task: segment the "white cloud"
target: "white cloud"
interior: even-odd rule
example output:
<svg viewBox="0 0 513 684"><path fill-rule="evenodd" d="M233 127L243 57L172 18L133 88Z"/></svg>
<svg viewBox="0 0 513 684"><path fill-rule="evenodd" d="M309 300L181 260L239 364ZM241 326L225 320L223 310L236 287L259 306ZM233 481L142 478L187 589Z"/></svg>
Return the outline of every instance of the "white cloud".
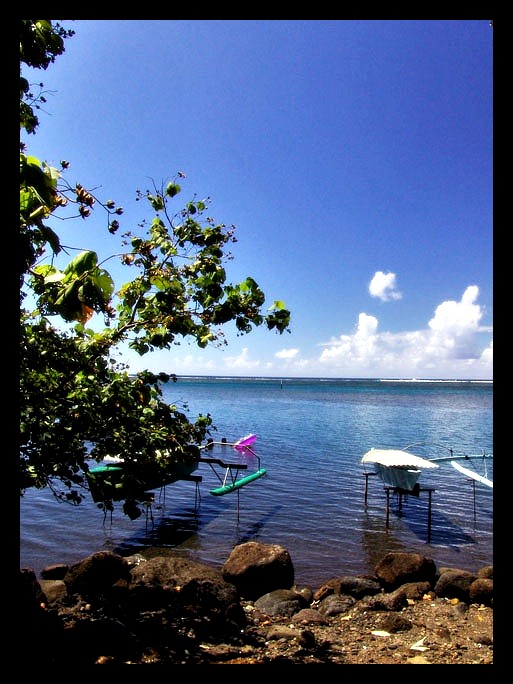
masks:
<svg viewBox="0 0 513 684"><path fill-rule="evenodd" d="M476 302L479 292L477 286L472 285L466 289L460 301L446 301L436 307L434 315L425 330L398 333L378 332L378 319L362 312L359 316L357 328L353 335L341 335L322 345L324 349L319 358L320 363L331 372L338 371L341 377L357 377L365 374L369 377L416 377L439 378L453 377L468 378L491 378L493 361L493 342L482 352L478 352L478 334L491 329L479 326L484 311Z"/></svg>
<svg viewBox="0 0 513 684"><path fill-rule="evenodd" d="M479 322L482 317L482 312L480 306L474 303L478 296L479 290L477 286L472 285L467 288L464 293L460 302L452 301L445 301L436 308L434 317L430 320L428 325L433 332L435 339L439 339L443 344L448 342L451 344L458 339L463 342L471 340L479 328Z"/></svg>
<svg viewBox="0 0 513 684"><path fill-rule="evenodd" d="M480 325L485 312L478 303L479 287L470 284L459 301L447 300L436 306L424 329L398 332L379 331L379 320L373 315L363 312L359 314L355 328L352 333L340 335L320 344L323 352L310 358L301 355L299 346L270 351L268 357L259 344L250 352L250 346L241 347L239 351L228 356L225 351L216 349L197 350L192 353L182 353L178 347L173 352L161 351L142 358L138 357L131 363L133 372L145 368L185 375L247 375L335 377L406 378L493 379L493 327Z"/></svg>
<svg viewBox="0 0 513 684"><path fill-rule="evenodd" d="M281 359L292 359L298 356L299 352L299 348L291 348L289 349L283 349L275 353L275 357Z"/></svg>
<svg viewBox="0 0 513 684"><path fill-rule="evenodd" d="M488 346L483 351L481 355L481 359L485 364L489 364L490 368L492 367L493 363L493 339Z"/></svg>
<svg viewBox="0 0 513 684"><path fill-rule="evenodd" d="M226 367L238 370L255 370L262 367L262 362L258 360L252 360L250 357L250 353L248 347L244 347L240 353L236 356L229 356L223 360Z"/></svg>
<svg viewBox="0 0 513 684"><path fill-rule="evenodd" d="M398 300L402 298L402 293L396 289L396 274L390 272L386 273L382 271L377 271L371 280L368 287L370 295L378 298L384 302L394 300Z"/></svg>

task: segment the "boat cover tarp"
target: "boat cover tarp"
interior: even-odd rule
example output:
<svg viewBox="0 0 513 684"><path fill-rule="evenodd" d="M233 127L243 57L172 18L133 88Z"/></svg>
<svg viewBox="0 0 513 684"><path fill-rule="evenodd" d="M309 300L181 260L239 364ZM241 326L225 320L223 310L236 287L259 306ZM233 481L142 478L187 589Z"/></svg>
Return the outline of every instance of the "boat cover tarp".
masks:
<svg viewBox="0 0 513 684"><path fill-rule="evenodd" d="M373 448L363 456L361 462L377 464L387 467L412 468L417 469L438 468L439 466L431 461L411 454L403 450L391 449L379 449Z"/></svg>

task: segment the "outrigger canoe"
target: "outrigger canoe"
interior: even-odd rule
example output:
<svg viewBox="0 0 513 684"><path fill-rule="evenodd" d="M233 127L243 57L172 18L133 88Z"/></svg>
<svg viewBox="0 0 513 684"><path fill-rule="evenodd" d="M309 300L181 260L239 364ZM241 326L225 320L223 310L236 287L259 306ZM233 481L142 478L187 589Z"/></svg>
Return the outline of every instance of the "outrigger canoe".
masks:
<svg viewBox="0 0 513 684"><path fill-rule="evenodd" d="M146 479L136 482L132 479L125 479L125 464L121 461L104 463L90 469L86 474L92 499L96 503L108 501L120 501L131 498L138 499L147 492L181 480L188 480L193 479L193 474L199 464L197 460L175 463L171 472L165 476L159 475L158 479Z"/></svg>

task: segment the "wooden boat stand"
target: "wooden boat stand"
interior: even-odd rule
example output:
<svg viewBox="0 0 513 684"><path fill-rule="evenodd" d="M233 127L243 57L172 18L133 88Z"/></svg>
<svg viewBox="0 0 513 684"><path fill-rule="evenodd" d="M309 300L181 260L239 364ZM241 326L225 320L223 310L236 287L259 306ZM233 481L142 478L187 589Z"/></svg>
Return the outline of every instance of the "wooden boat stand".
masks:
<svg viewBox="0 0 513 684"><path fill-rule="evenodd" d="M403 489L399 487L385 485L384 490L386 494L386 529L389 529L390 505L390 494L391 492L399 496L399 510L402 510L402 500L403 496L412 495L412 492ZM430 543L431 539L431 527L432 505L432 496L436 489L432 487L419 487L414 495L419 495L423 492L428 492L427 532L427 542ZM362 474L365 476L365 494L364 492L365 503L367 503L368 491L368 477L378 474L374 472L367 472Z"/></svg>
<svg viewBox="0 0 513 684"><path fill-rule="evenodd" d="M222 496L230 493L237 492L237 519L240 520L240 489L267 474L267 470L260 466L260 459L247 443L228 443L224 438L222 442L209 441L202 449L209 449L216 444L235 447L241 451L248 451L257 459L258 469L248 474L244 477L239 477L239 472L247 470L249 464L238 462L226 462L218 458L203 456L197 459L197 464L207 463L221 484L209 491L214 496ZM95 475L92 483L97 485L93 499L103 505L105 523L107 514L110 510L112 523L112 502L107 498L103 501L99 498L104 491L99 489L95 480L99 479L100 484L108 484L118 496L117 500L122 500L109 479L105 480L105 472L111 477L122 474L122 466L116 464L101 467L97 469L98 474L93 469L90 473ZM167 485L180 480L195 482L195 511L198 507L201 497L200 484L204 478L199 474L185 473L175 474L171 480L160 484L159 506L165 502L166 490ZM148 528L148 522L154 523L152 506L155 501L155 496L149 489L156 489L155 483L148 483L148 490L141 494L139 502L145 506L146 512L146 524ZM254 442L255 435L248 435L244 440L248 442L251 437ZM224 469L224 477L218 472L217 467Z"/></svg>
<svg viewBox="0 0 513 684"><path fill-rule="evenodd" d="M402 497L405 496L411 495L411 492L397 487L389 486L385 486L384 489L386 493L386 528L389 529L389 517L390 507L389 500L391 491L399 496L399 510L402 510ZM432 495L436 488L428 487L422 488L422 487L417 490L419 493L424 492L428 492L428 502L427 525L427 542L430 543L431 539L431 525L432 503Z"/></svg>
<svg viewBox="0 0 513 684"><path fill-rule="evenodd" d="M194 511L197 513L201 499L201 491L199 486L203 479L201 475L189 474L181 477L180 479L186 481L190 481L195 483L195 498ZM153 516L152 505L154 502L154 497L150 494L144 503L146 507L146 525L148 528L148 518L150 518L153 526ZM165 505L166 493L167 486L165 484L160 488L158 500L158 507Z"/></svg>

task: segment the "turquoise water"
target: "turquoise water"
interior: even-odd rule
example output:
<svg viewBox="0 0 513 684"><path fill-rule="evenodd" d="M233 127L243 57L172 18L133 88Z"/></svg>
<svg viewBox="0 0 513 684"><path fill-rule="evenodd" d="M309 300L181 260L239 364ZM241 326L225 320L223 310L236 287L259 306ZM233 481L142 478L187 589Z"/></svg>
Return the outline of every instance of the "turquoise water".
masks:
<svg viewBox="0 0 513 684"><path fill-rule="evenodd" d="M410 450L422 457L448 456L447 446L459 454L493 454L493 383L482 382L447 382L250 378L188 378L167 385L164 395L169 402L186 402L191 418L200 413L210 413L218 430L211 435L215 440L232 442L249 433L257 434L254 449L267 475L234 493L216 498L208 492L220 483L208 465L199 465L202 483L180 482L168 486L143 517L135 521L126 520L119 507L108 518L90 501L77 508L57 503L48 492L29 491L21 501L21 566L39 570L54 562L73 562L97 550L108 549L125 554L156 545L220 567L236 544L251 540L283 545L291 554L298 583L317 585L333 576L372 572L377 562L389 551L415 551L433 558L438 566L456 566L474 570L493 562L493 490L472 482L446 463L421 475L421 487L432 487L431 536L427 539L428 493L403 499L401 511L392 496L388 529L385 514L386 495L378 478L369 478L367 503L361 456L371 448L403 448L413 443L425 443ZM230 446L216 446L210 455L228 460L245 459L250 472L259 466L256 456L241 455ZM493 479L493 459L473 461L475 469Z"/></svg>

